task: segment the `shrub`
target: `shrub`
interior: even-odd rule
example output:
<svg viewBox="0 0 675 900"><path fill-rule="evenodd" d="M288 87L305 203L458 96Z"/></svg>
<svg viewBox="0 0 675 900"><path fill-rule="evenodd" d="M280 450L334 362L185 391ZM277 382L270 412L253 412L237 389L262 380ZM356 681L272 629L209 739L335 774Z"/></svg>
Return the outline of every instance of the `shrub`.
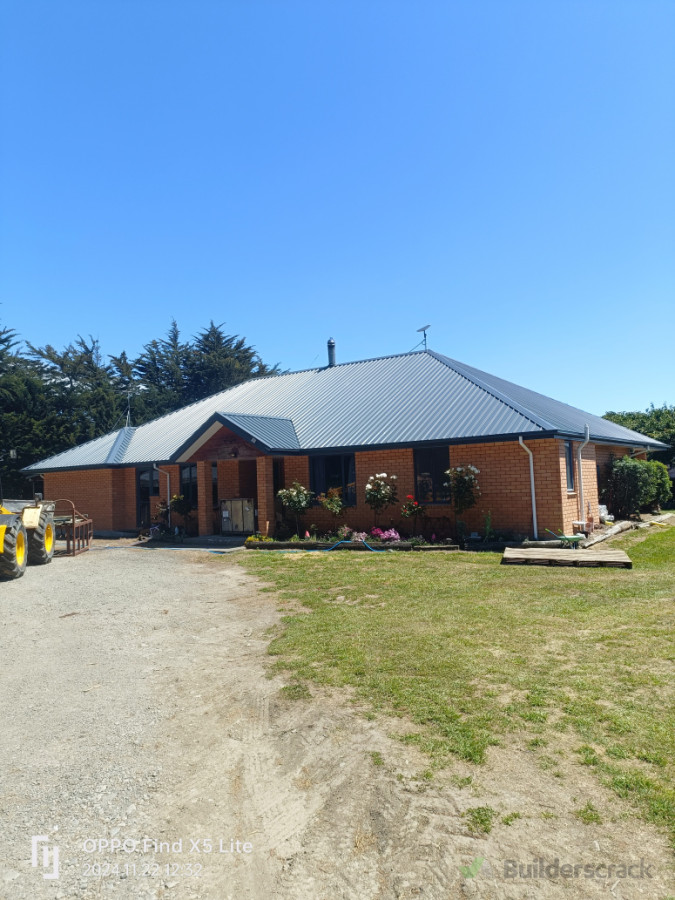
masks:
<svg viewBox="0 0 675 900"><path fill-rule="evenodd" d="M426 517L426 507L415 500L414 495L410 494L406 496L406 501L402 504L401 513L404 518L413 520L413 530L417 532L418 519Z"/></svg>
<svg viewBox="0 0 675 900"><path fill-rule="evenodd" d="M291 488L282 489L278 491L277 495L283 506L294 512L296 527L296 534L299 538L299 517L303 515L312 504L313 492L309 490L297 482L294 482Z"/></svg>
<svg viewBox="0 0 675 900"><path fill-rule="evenodd" d="M318 503L326 510L337 518L341 516L346 508L342 498L342 491L338 488L330 488L326 493L319 494L317 498Z"/></svg>
<svg viewBox="0 0 675 900"><path fill-rule="evenodd" d="M365 486L365 499L367 504L374 510L376 522L379 512L388 506L397 502L397 491L395 483L397 476L395 475L390 476L389 481L386 473L383 473L370 476Z"/></svg>
<svg viewBox="0 0 675 900"><path fill-rule="evenodd" d="M447 479L444 486L449 489L450 501L455 511L458 516L475 505L480 495L480 490L477 478L479 471L474 465L451 467L445 472Z"/></svg>
<svg viewBox="0 0 675 900"><path fill-rule="evenodd" d="M289 539L292 533L290 528L285 522L281 522L276 526L275 531L275 536L276 540L281 541L285 541Z"/></svg>
<svg viewBox="0 0 675 900"><path fill-rule="evenodd" d="M371 528L370 536L375 540L387 542L399 542L401 539L400 534L393 528L384 531L377 527Z"/></svg>
<svg viewBox="0 0 675 900"><path fill-rule="evenodd" d="M605 498L610 511L618 518L628 518L637 514L640 508L648 501L652 479L650 473L649 465L642 461L625 457L611 461L605 492Z"/></svg>
<svg viewBox="0 0 675 900"><path fill-rule="evenodd" d="M185 495L172 495L169 506L171 510L182 517L184 525L185 533L190 533L192 529L192 512L194 508L190 499L183 496Z"/></svg>
<svg viewBox="0 0 675 900"><path fill-rule="evenodd" d="M672 494L671 483L666 465L656 460L650 460L648 461L639 461L646 466L649 473L649 485L647 498L643 501L643 505L651 510L657 511L671 500Z"/></svg>

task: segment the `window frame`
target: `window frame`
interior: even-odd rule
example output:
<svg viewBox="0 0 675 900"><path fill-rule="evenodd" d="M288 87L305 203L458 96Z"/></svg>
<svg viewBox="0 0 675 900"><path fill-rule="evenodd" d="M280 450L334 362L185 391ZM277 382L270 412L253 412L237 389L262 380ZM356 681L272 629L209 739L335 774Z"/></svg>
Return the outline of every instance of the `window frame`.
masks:
<svg viewBox="0 0 675 900"><path fill-rule="evenodd" d="M450 466L449 446L413 448L414 476L414 495L417 502L423 505L450 505L450 498L448 489L444 487L443 483L437 484L434 479L435 474L444 479L445 473ZM440 472L432 471L436 466L431 466L432 500L425 499L420 496L419 481L422 463L420 458L424 454L437 454L439 458L436 462L440 465Z"/></svg>
<svg viewBox="0 0 675 900"><path fill-rule="evenodd" d="M347 508L353 508L357 506L356 476L355 453L345 453L343 454L317 454L309 457L310 481L310 490L315 493L314 505L319 505L315 497L328 491L325 473L325 460L330 459L340 459L342 485L340 486L343 505ZM319 472L320 461L323 461L323 473ZM354 476L353 482L349 480L350 471ZM354 488L349 489L351 483Z"/></svg>
<svg viewBox="0 0 675 900"><path fill-rule="evenodd" d="M137 490L139 494L142 486L144 476L148 476L148 499L160 496L159 474L159 470L149 466L142 467L137 467Z"/></svg>
<svg viewBox="0 0 675 900"><path fill-rule="evenodd" d="M572 441L565 441L566 478L567 484L567 493L574 493L576 489L575 484L574 450Z"/></svg>
<svg viewBox="0 0 675 900"><path fill-rule="evenodd" d="M179 493L191 502L193 508L197 510L199 501L197 463L182 464L179 469ZM184 472L191 469L187 483L184 478ZM185 489L186 482L190 490L186 493Z"/></svg>

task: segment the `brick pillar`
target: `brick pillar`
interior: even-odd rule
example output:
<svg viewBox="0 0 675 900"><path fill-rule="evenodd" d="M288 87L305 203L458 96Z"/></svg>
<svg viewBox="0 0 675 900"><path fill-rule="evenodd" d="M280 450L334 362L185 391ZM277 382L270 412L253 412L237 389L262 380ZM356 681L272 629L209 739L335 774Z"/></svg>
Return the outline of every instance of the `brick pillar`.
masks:
<svg viewBox="0 0 675 900"><path fill-rule="evenodd" d="M213 534L213 515L211 461L201 461L197 463L197 480L198 502L197 518L198 524L198 533L200 536Z"/></svg>
<svg viewBox="0 0 675 900"><path fill-rule="evenodd" d="M272 533L275 527L274 488L273 477L273 458L268 456L257 457L257 498L258 520L258 530L265 535Z"/></svg>

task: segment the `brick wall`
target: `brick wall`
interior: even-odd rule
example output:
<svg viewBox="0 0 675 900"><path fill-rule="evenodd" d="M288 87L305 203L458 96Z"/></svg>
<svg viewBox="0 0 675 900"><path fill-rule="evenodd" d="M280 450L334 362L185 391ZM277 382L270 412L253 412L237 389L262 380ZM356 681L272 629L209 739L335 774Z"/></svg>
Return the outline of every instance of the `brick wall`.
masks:
<svg viewBox="0 0 675 900"><path fill-rule="evenodd" d="M516 441L496 443L453 445L448 450L448 465L475 465L480 471L478 478L482 492L478 504L462 516L468 530L484 532L486 515L490 514L492 528L512 531L519 534L532 536L532 511L528 455ZM357 490L357 506L348 509L338 523L346 522L353 528L366 530L374 524L373 512L364 501L365 483L370 475L382 472L397 476L399 503L381 512L378 524L382 527L395 527L408 533L414 524L400 516L400 507L407 495L415 493L413 449L402 449L366 451L355 454ZM563 526L563 509L560 466L560 442L553 440L536 440L528 443L534 454L535 482L540 537L546 527L556 530ZM427 505L428 519L426 529L441 534L456 534L455 514L449 505ZM309 463L307 457L285 457L285 487L296 481L309 486ZM312 508L304 518L304 527L315 523L321 530L335 527L336 519L320 508Z"/></svg>
<svg viewBox="0 0 675 900"><path fill-rule="evenodd" d="M572 449L574 461L574 491L567 491L567 467L565 449L565 442L561 441L559 458L561 483L560 487L563 506L563 523L560 527L567 534L571 534L573 529L573 521L587 521L590 507L590 516L597 525L599 520L596 446L590 442L582 451L583 501L584 510L581 506L581 497L579 489L580 479L578 456L578 449L583 442L572 442Z"/></svg>
<svg viewBox="0 0 675 900"><path fill-rule="evenodd" d="M238 459L218 460L218 495L220 499L229 499L242 497L240 482L240 468Z"/></svg>
<svg viewBox="0 0 675 900"><path fill-rule="evenodd" d="M208 439L186 462L191 463L208 460L215 461L233 458L246 459L255 459L263 454L259 450L225 427L221 427L219 431Z"/></svg>
<svg viewBox="0 0 675 900"><path fill-rule="evenodd" d="M307 456L290 456L284 458L284 487L291 487L295 481L308 488L310 480L309 459Z"/></svg>
<svg viewBox="0 0 675 900"><path fill-rule="evenodd" d="M114 530L113 469L94 469L71 472L46 473L44 477L44 487L45 499L51 500L68 499L72 501L79 512L92 518L95 531L107 531ZM57 514L68 514L68 506L64 504L57 506Z"/></svg>
<svg viewBox="0 0 675 900"><path fill-rule="evenodd" d="M477 505L462 516L468 531L484 532L487 516L491 516L491 528L533 537L533 524L529 464L529 457L517 441L480 444L453 445L449 447L448 465L475 465L480 471L478 478L481 494ZM373 512L364 501L365 483L370 475L385 472L397 475L399 503L381 512L378 524L382 527L392 526L409 533L414 524L400 516L400 507L406 496L415 493L414 472L414 457L412 449L362 451L355 454L357 504L337 520L319 507L312 508L305 516L302 524L306 528L312 523L325 530L345 522L355 529L366 530L374 524ZM567 493L564 441L552 439L524 441L533 453L539 538L551 537L546 531L572 530L572 521L579 519L578 472L575 471L575 492ZM583 451L584 504L590 503L592 516L598 522L598 489L596 475L596 447L589 443ZM455 514L449 505L427 505L428 520L425 529L440 534L456 534ZM296 481L309 487L309 461L307 457L284 457L285 487ZM575 469L577 442L574 446Z"/></svg>
<svg viewBox="0 0 675 900"><path fill-rule="evenodd" d="M257 464L256 460L245 460L240 462L239 467L240 492L237 496L245 498L255 498L257 491Z"/></svg>
<svg viewBox="0 0 675 900"><path fill-rule="evenodd" d="M478 476L481 492L478 504L462 516L468 530L483 533L487 514L491 516L491 528L526 536L533 534L528 455L516 441L479 444L452 445L448 450L448 465L474 465L481 471ZM71 498L80 511L92 515L97 531L136 529L136 469L124 468L46 474L45 495L48 499ZM400 507L408 494L415 494L413 449L370 450L355 454L357 504L338 520L317 506L305 515L303 525L315 524L323 531L345 522L355 529L368 530L374 523L373 511L365 504L365 483L370 475L385 472L397 475L399 503L380 513L379 526L393 526L409 534L413 524L400 516ZM574 443L575 469L575 492L567 492L564 442L552 439L525 441L533 452L539 536L547 537L546 529L571 531L572 521L580 518L576 453L579 442ZM276 520L272 457L258 455L252 458L218 458L218 498L253 496L257 499L259 529L274 531ZM590 503L592 516L598 521L598 489L595 467L602 469L612 454L618 457L629 452L626 448L588 444L583 452L584 503ZM218 517L214 513L212 499L211 459L197 461L200 504L197 519L200 534L210 534L219 529ZM429 505L426 530L440 535L456 535L455 515L448 505ZM284 458L284 487L296 481L309 487L309 457L288 456ZM159 479L160 499L167 501L166 471L170 476L169 495L180 493L179 465L162 466ZM151 499L152 515L157 499Z"/></svg>
<svg viewBox="0 0 675 900"><path fill-rule="evenodd" d="M137 518L136 487L137 480L135 468L112 469L112 529L122 531L135 530ZM154 512L153 506L157 503L157 498L150 498L151 510L151 517Z"/></svg>

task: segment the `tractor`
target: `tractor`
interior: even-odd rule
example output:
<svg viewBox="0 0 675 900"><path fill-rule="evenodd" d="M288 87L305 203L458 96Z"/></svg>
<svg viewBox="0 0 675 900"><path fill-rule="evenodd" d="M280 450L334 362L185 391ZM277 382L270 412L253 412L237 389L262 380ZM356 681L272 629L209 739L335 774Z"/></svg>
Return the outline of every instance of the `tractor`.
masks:
<svg viewBox="0 0 675 900"><path fill-rule="evenodd" d="M0 578L7 579L17 578L23 575L27 564L43 565L49 563L53 557L55 541L54 516L54 504L42 500L41 495L37 494L33 501L2 499L2 489L0 483Z"/></svg>

